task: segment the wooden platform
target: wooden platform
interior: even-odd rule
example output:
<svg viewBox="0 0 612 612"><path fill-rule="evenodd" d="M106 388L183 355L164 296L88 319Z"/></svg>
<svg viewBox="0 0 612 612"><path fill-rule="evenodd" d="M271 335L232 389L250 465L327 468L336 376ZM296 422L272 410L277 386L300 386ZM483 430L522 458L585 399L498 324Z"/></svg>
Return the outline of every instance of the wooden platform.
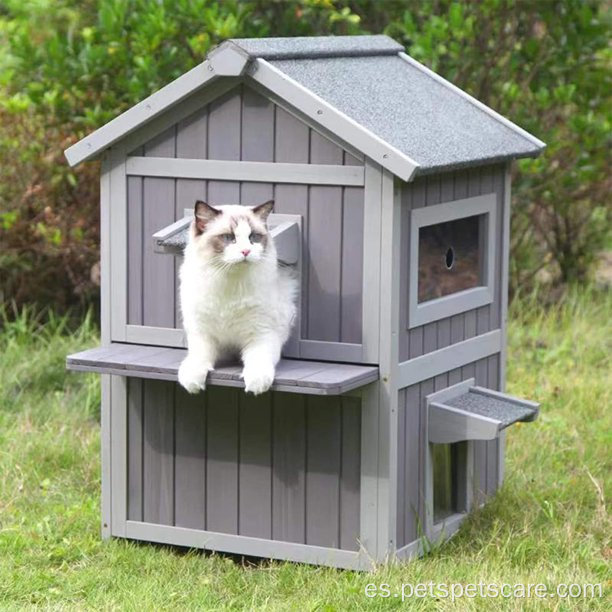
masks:
<svg viewBox="0 0 612 612"><path fill-rule="evenodd" d="M91 349L68 356L66 361L67 369L77 371L85 371L133 377L176 381L179 366L186 354L186 349L180 349L115 343L108 346ZM287 359L279 361L272 390L293 393L321 395L339 395L378 380L379 371L377 366L357 365ZM235 387L244 388L244 383L240 376L242 369L240 364L222 364L209 374L207 384L215 386Z"/></svg>

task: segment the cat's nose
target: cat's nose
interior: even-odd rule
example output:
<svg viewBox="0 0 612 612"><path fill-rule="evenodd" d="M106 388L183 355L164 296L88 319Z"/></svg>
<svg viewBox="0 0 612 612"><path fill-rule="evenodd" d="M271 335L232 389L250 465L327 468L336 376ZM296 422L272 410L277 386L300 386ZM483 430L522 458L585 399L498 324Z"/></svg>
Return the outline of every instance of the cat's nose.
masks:
<svg viewBox="0 0 612 612"><path fill-rule="evenodd" d="M250 249L245 249L241 251L243 255L245 258L249 255L250 251Z"/></svg>

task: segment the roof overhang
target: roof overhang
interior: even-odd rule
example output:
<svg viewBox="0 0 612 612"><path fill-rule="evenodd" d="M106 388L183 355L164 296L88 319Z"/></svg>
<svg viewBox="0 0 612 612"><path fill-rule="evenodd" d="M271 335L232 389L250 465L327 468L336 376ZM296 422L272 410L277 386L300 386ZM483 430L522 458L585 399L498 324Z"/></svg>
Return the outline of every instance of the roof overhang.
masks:
<svg viewBox="0 0 612 612"><path fill-rule="evenodd" d="M544 147L544 143L403 53L401 45L386 36L359 36L355 37L321 37L286 39L264 39L228 40L210 51L205 61L67 149L65 155L71 167L97 157L128 135L174 107L196 92L211 85L213 81L227 77L232 78L241 77L255 84L301 114L315 126L320 126L322 132L334 135L404 181L411 181L422 168L418 162L286 74L270 62L283 57L302 57L305 53L312 58L388 55L398 56L435 79L535 145L537 153Z"/></svg>

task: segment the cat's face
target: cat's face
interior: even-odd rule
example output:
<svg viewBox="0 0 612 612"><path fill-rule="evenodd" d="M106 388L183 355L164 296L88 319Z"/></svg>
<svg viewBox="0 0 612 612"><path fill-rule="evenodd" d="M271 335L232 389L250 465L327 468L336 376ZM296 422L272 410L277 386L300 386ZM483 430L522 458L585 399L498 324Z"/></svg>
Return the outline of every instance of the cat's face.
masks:
<svg viewBox="0 0 612 612"><path fill-rule="evenodd" d="M226 205L213 207L202 201L197 201L195 205L195 218L192 227L194 238L198 243L198 251L209 260L229 265L254 263L262 259L266 252L270 239L266 224L267 218L274 206L274 201L269 201L254 207L249 207L238 205Z"/></svg>

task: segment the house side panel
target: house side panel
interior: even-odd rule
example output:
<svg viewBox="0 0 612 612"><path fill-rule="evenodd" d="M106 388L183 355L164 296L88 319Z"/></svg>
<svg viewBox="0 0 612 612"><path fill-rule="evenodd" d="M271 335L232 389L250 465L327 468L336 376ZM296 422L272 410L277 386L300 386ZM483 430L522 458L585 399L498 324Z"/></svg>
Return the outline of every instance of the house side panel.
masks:
<svg viewBox="0 0 612 612"><path fill-rule="evenodd" d="M360 467L359 448L361 436L360 400L355 397L290 396L282 393L272 393L254 398L234 389L213 388L200 396L189 396L173 383L134 379L130 382L128 407L127 504L129 520L233 534L355 551L359 549L360 501Z"/></svg>
<svg viewBox="0 0 612 612"><path fill-rule="evenodd" d="M477 385L499 390L499 354L495 354L404 388L398 391L398 469L397 520L398 548L411 543L423 535L426 513L432 510L425 507L425 454L427 450L427 433L425 399L426 395L474 377ZM493 495L498 487L498 440L474 442L474 471L473 492L475 504L483 503L487 496Z"/></svg>
<svg viewBox="0 0 612 612"><path fill-rule="evenodd" d="M338 145L305 124L258 92L245 85L239 85L189 116L168 128L130 154L154 157L172 157L192 159L230 160L363 165L363 157L359 158L344 150ZM302 143L308 147L307 160L302 159Z"/></svg>
<svg viewBox="0 0 612 612"><path fill-rule="evenodd" d="M192 207L195 199L209 197L211 193L236 193L239 203L249 206L274 197L276 213L302 215L303 253L301 287L301 339L339 343L360 344L362 340L362 309L364 189L359 187L332 187L226 181L209 181L189 179L163 179L151 177L128 177L128 247L127 251L128 285L127 324L181 329L178 271L182 258L154 251L152 236L154 232L183 217L183 211Z"/></svg>
<svg viewBox="0 0 612 612"><path fill-rule="evenodd" d="M413 183L402 183L401 230L401 254L399 361L403 362L501 327L502 255L503 230L504 178L504 165L492 165L417 178ZM410 243L410 212L415 209L494 192L496 196L496 218L494 260L495 289L492 303L487 305L409 329L409 311Z"/></svg>

